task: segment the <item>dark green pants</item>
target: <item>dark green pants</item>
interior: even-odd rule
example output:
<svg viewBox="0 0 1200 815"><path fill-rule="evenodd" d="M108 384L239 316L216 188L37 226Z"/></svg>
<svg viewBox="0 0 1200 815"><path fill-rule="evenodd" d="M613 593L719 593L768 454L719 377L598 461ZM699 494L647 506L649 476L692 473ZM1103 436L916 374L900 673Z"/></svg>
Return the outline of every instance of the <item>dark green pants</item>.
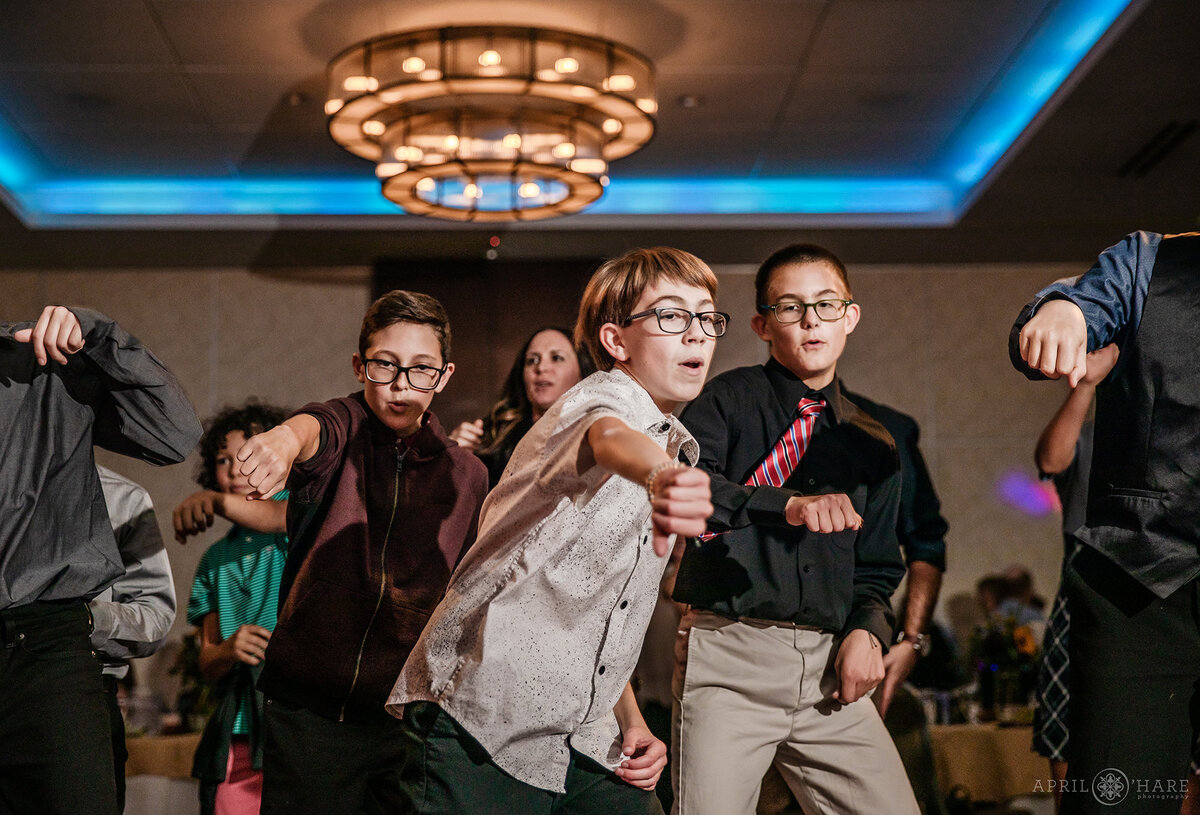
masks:
<svg viewBox="0 0 1200 815"><path fill-rule="evenodd" d="M566 793L557 794L528 785L509 776L496 766L482 747L451 717L435 705L421 702L408 705L404 720L404 733L411 742L402 782L413 812L423 815L586 815L662 815L663 811L654 793L631 786L604 768L573 750L566 780Z"/></svg>

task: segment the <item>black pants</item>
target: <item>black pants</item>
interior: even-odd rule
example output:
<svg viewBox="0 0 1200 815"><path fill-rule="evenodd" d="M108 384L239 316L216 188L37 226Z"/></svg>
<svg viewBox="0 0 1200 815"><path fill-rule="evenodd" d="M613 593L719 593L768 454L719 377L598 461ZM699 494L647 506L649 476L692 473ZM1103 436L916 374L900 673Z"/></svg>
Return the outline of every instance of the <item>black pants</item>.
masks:
<svg viewBox="0 0 1200 815"><path fill-rule="evenodd" d="M1063 814L1174 815L1178 813L1200 718L1197 691L1200 673L1200 583L1192 581L1164 600L1156 597L1111 562L1088 547L1083 547L1063 577L1071 616L1069 647L1071 701L1069 710L1068 785L1063 796Z"/></svg>
<svg viewBox="0 0 1200 815"><path fill-rule="evenodd" d="M264 741L262 815L296 815L301 812L316 815L361 815L365 813L407 813L400 791L400 775L405 756L405 742L401 733L401 721L385 715L372 722L338 722L269 698L264 707Z"/></svg>
<svg viewBox="0 0 1200 815"><path fill-rule="evenodd" d="M46 603L38 602L0 611L0 815L113 815L117 809L108 714L105 705L100 666L90 649L88 611L82 601Z"/></svg>
<svg viewBox="0 0 1200 815"><path fill-rule="evenodd" d="M525 784L502 771L468 732L436 705L420 702L407 705L404 724L412 758L404 770L405 793L411 797L411 811L420 815L572 815L662 815L663 811L655 793L628 784L600 765L572 750L565 786L567 792L558 794Z"/></svg>
<svg viewBox="0 0 1200 815"><path fill-rule="evenodd" d="M125 726L118 699L118 679L110 674L103 674L102 678L110 727L110 735L113 753L118 813L124 812L126 787L125 768L128 757Z"/></svg>

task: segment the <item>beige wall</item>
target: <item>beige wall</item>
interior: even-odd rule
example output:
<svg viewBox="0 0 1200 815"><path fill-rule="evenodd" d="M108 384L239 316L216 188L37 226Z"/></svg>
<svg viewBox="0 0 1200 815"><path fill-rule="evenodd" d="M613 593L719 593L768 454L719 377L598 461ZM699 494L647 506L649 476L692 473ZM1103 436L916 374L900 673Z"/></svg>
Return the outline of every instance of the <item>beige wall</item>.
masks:
<svg viewBox="0 0 1200 815"><path fill-rule="evenodd" d="M1030 518L999 500L995 486L1002 475L1013 470L1033 478L1032 442L1065 393L1059 383L1029 383L1010 368L1005 344L1013 316L1034 291L1053 279L1081 270L1072 267L1027 265L1018 267L966 266L865 266L850 269L855 297L863 306L863 320L850 341L840 373L854 388L914 415L922 426L922 446L950 524L950 565L942 597L970 594L978 576L1016 561L1032 566L1039 591L1049 599L1055 589L1061 549L1057 517ZM202 417L251 395L289 407L344 394L356 388L348 363L369 293L364 270L342 270L347 283L326 283L261 276L241 270L219 269L163 272L82 271L77 273L0 272L0 320L31 319L45 302L88 305L113 316L163 358L181 379ZM155 502L171 556L182 609L201 552L224 528L181 548L170 539L170 512L179 499L194 490L195 454L182 466L158 469L103 453L100 461L146 485ZM731 331L720 343L713 370L762 361L766 350L750 330L753 278L752 266L719 266L720 307L735 315ZM473 415L497 388L498 381L471 384L456 377L455 388L433 405L447 426ZM461 331L454 355L462 361L488 359L485 369L503 377L508 364L492 360L497 342L515 345L510 337L479 347L464 344L471 332ZM570 320L547 310L542 321Z"/></svg>

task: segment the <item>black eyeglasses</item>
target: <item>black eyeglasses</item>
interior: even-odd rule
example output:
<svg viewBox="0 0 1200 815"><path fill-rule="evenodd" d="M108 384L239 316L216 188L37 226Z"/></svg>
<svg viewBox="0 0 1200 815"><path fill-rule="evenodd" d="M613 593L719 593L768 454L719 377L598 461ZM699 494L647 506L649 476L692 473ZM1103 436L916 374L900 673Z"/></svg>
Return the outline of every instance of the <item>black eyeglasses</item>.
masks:
<svg viewBox="0 0 1200 815"><path fill-rule="evenodd" d="M726 331L730 315L726 313L717 311L693 312L686 309L671 307L661 307L644 311L630 316L623 322L624 327L630 325L634 320L654 315L657 319L660 330L669 334L683 334L688 330L694 320L699 320L703 333L711 337L721 337Z"/></svg>
<svg viewBox="0 0 1200 815"><path fill-rule="evenodd" d="M446 370L445 366L441 368L420 364L412 366L401 366L391 361L380 359L363 359L365 375L370 382L377 384L393 384L402 372L406 377L408 384L416 390L427 391L435 389Z"/></svg>
<svg viewBox="0 0 1200 815"><path fill-rule="evenodd" d="M772 311L780 324L793 324L803 320L808 308L812 308L819 319L828 322L840 320L845 316L848 306L854 302L852 299L827 299L811 303L796 301L784 301L771 305L759 305L759 312Z"/></svg>

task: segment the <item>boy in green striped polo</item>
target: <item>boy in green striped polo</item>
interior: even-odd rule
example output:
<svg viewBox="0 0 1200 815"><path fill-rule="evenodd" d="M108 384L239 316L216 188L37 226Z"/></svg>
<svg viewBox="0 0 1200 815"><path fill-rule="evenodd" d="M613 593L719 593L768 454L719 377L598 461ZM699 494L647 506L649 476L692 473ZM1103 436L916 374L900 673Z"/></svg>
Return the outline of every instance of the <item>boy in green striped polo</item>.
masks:
<svg viewBox="0 0 1200 815"><path fill-rule="evenodd" d="M202 461L198 481L204 489L188 497L175 511L174 520L177 541L209 528L217 514L235 523L228 533L205 552L198 567L188 606L188 621L201 628L200 670L219 687L220 705L208 723L197 752L192 774L201 780L200 795L202 813L259 813L262 785L261 694L254 689L267 644L277 619L279 588L286 558L286 493L277 494L274 501L248 501L245 497L252 489L244 476L236 472L234 456L249 437L281 423L286 412L270 406L250 402L239 408L226 408L211 421L200 445Z"/></svg>

